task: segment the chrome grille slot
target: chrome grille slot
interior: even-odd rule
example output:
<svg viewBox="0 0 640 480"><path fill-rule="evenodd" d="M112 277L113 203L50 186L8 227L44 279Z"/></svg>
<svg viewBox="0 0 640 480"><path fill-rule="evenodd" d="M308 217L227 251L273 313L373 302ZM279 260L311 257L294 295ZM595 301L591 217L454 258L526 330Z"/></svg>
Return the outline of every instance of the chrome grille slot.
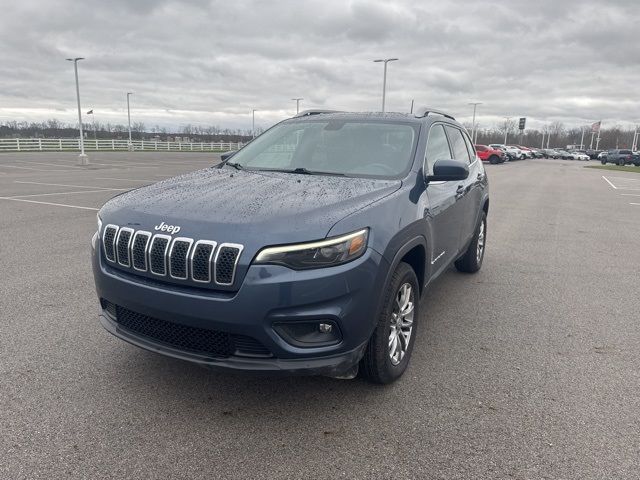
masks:
<svg viewBox="0 0 640 480"><path fill-rule="evenodd" d="M214 263L214 271L215 283L222 285L232 285L235 277L235 271L243 246L237 244L225 243L220 245L220 247L217 252Z"/></svg>
<svg viewBox="0 0 640 480"><path fill-rule="evenodd" d="M118 229L118 226L114 225L108 225L104 228L103 239L103 246L106 258L111 262L116 262L115 245L115 241Z"/></svg>
<svg viewBox="0 0 640 480"><path fill-rule="evenodd" d="M119 264L123 266L129 267L131 263L130 260L130 250L129 250L132 237L134 230L130 228L123 227L119 230L116 241L116 249L118 265Z"/></svg>
<svg viewBox="0 0 640 480"><path fill-rule="evenodd" d="M166 275L166 255L171 237L164 235L155 235L152 240L149 250L149 266L151 273L162 276Z"/></svg>
<svg viewBox="0 0 640 480"><path fill-rule="evenodd" d="M188 238L180 237L172 241L172 243L169 251L169 273L172 278L181 279L187 279L188 275L188 271L187 262L189 253L193 240Z"/></svg>
<svg viewBox="0 0 640 480"><path fill-rule="evenodd" d="M207 283L211 281L211 263L216 246L216 242L204 240L199 240L195 245L191 253L191 276L194 281L199 282Z"/></svg>
<svg viewBox="0 0 640 480"><path fill-rule="evenodd" d="M134 234L133 238L131 250L133 269L140 271L147 271L147 249L151 236L151 232L142 231L138 231Z"/></svg>

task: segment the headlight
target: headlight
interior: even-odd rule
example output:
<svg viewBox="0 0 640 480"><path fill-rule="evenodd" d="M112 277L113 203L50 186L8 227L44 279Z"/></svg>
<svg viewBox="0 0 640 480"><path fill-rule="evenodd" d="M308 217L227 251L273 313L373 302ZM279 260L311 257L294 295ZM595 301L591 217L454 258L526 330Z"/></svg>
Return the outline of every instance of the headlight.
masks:
<svg viewBox="0 0 640 480"><path fill-rule="evenodd" d="M94 234L91 240L91 244L93 249L95 250L98 240L100 236L102 225L102 221L98 213L96 217L97 219L97 230Z"/></svg>
<svg viewBox="0 0 640 480"><path fill-rule="evenodd" d="M360 257L366 250L368 237L368 228L352 233L319 241L300 244L265 248L259 252L254 263L261 264L279 264L297 270L317 268L333 266L345 263Z"/></svg>

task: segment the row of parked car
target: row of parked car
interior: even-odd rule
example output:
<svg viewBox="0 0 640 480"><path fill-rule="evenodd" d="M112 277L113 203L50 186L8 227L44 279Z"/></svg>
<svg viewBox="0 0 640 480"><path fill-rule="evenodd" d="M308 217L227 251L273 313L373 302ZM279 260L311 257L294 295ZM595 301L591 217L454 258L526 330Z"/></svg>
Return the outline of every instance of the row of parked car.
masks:
<svg viewBox="0 0 640 480"><path fill-rule="evenodd" d="M640 152L632 152L631 150L619 149L615 149L606 151L589 149L590 150L566 150L557 148L553 149L543 149L533 148L517 145L492 144L488 145L474 145L479 158L492 164L502 163L506 161L515 160L523 160L529 158L546 158L570 160L581 160L585 161L594 160L600 160L602 164L611 163L618 165L625 165L632 164L636 166L640 166Z"/></svg>

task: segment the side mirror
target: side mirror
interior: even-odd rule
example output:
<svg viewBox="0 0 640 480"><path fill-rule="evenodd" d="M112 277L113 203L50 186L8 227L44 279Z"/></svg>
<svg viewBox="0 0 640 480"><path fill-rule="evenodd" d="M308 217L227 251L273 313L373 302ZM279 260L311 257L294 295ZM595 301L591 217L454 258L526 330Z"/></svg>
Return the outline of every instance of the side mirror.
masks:
<svg viewBox="0 0 640 480"><path fill-rule="evenodd" d="M237 151L230 151L228 152L222 153L220 157L223 162L227 160L237 153Z"/></svg>
<svg viewBox="0 0 640 480"><path fill-rule="evenodd" d="M469 170L467 165L462 162L454 160L437 160L434 165L433 170L433 174L426 177L426 182L445 181L457 181L466 179L469 175Z"/></svg>

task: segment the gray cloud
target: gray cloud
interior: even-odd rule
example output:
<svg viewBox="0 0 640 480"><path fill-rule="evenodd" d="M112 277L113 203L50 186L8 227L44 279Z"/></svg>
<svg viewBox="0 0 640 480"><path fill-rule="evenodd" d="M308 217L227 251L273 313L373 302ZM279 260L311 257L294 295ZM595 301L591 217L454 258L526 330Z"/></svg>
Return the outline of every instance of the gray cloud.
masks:
<svg viewBox="0 0 640 480"><path fill-rule="evenodd" d="M469 101L481 101L479 122L490 127L504 116L528 116L532 127L556 120L575 126L602 119L613 124L640 121L636 25L640 22L640 5L637 0L604 2L593 0L411 2L402 0L223 1L121 0L107 2L95 0L50 2L26 0L4 4L0 25L0 119L42 120L51 117L74 122L75 96L72 67L65 56L86 56L80 67L83 110L94 108L98 121L125 122L125 91L133 91L133 116L149 125L212 124L248 128L251 108L258 108L257 121L265 127L292 114L295 105L291 97L304 96L303 106L360 110L379 109L382 67L370 60L388 55L401 58L389 66L387 106L390 110L407 111L412 100L448 110L466 121L470 115Z"/></svg>

